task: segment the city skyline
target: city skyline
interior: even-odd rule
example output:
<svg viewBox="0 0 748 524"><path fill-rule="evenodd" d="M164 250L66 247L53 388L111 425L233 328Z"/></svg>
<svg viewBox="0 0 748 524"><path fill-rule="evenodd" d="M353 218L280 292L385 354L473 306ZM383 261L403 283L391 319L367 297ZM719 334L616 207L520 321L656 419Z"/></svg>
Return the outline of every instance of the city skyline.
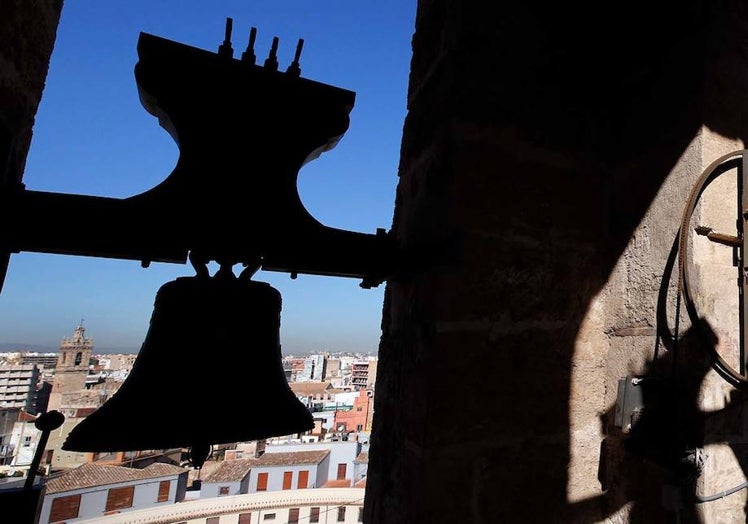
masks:
<svg viewBox="0 0 748 524"><path fill-rule="evenodd" d="M4 353L24 352L33 353L47 353L56 354L59 349L59 343L57 347L29 344L10 342L0 342L0 355ZM365 355L376 356L378 352L376 349L372 351L355 351L343 349L314 349L306 351L300 351L294 352L286 351L281 348L284 357L305 356L323 354L338 355ZM137 354L141 348L116 347L103 347L99 348L94 345L93 355Z"/></svg>
<svg viewBox="0 0 748 524"><path fill-rule="evenodd" d="M367 233L392 226L401 132L405 115L411 39L416 6L390 1L364 6L334 1L312 6L299 1L268 2L148 2L79 3L65 3L44 92L37 116L23 181L30 190L125 198L156 186L172 171L178 151L170 137L140 105L133 75L138 35L142 31L215 52L223 39L226 17L233 18L233 45L237 56L244 48L250 27L257 27L256 54L263 61L274 36L279 36L278 59L283 69L291 62L298 38L305 39L301 60L301 76L357 92L349 128L336 148L305 166L298 177L299 193L309 213L326 226ZM0 299L0 342L55 348L83 316L99 348L137 352L145 339L156 293L165 282L192 274L190 265L155 263L145 270L135 261L21 252L12 255ZM378 349L384 286L363 290L356 279L302 275L292 281L288 274L259 271L254 278L277 287L283 298L280 335L283 353L306 353L317 349L374 352ZM83 228L70 235L93 235L97 232Z"/></svg>

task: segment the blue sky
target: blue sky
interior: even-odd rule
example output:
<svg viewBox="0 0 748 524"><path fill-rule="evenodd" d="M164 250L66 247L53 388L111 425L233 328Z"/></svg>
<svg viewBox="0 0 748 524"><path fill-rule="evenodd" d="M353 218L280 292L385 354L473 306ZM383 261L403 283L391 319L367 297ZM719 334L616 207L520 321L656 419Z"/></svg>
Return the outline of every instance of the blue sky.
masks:
<svg viewBox="0 0 748 524"><path fill-rule="evenodd" d="M66 0L24 175L27 189L123 198L143 192L163 180L173 169L178 153L175 143L139 103L133 72L138 34L142 31L215 52L223 40L226 17L234 19L232 39L236 57L243 51L251 26L258 28L255 49L259 63L266 57L274 35L279 38L278 61L283 71L291 63L298 38L305 39L301 62L302 76L357 92L350 127L336 148L305 166L299 174L299 194L310 213L326 226L368 233L391 227L393 211L415 14L415 1L381 0L376 2L269 0L251 1L137 0L120 1ZM143 270L138 262L22 252L12 255L0 300L0 343L16 342L57 347L62 337L69 336L81 319L98 350L138 350L145 337L157 289L168 280L193 274L190 265L155 263ZM384 285L366 291L356 279L300 275L292 281L286 273L259 272L254 278L274 285L282 293L281 338L284 354L321 350L376 351L379 340ZM83 224L69 235L94 235L90 224Z"/></svg>

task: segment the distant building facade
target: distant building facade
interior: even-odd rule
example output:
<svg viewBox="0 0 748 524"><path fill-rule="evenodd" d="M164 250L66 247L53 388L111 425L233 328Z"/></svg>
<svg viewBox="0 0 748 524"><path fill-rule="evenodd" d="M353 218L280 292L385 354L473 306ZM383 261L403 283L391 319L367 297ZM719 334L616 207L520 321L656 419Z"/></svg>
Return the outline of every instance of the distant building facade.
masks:
<svg viewBox="0 0 748 524"><path fill-rule="evenodd" d="M314 488L322 486L328 479L330 451L323 449L305 450L268 453L268 451L260 457L254 460L250 471L248 493L268 491Z"/></svg>
<svg viewBox="0 0 748 524"><path fill-rule="evenodd" d="M284 372L289 383L296 382L300 374L303 374L305 362L305 358L291 357L284 357L283 362Z"/></svg>
<svg viewBox="0 0 748 524"><path fill-rule="evenodd" d="M366 360L353 362L351 369L352 375L351 380L351 384L358 389L372 389L375 387L378 359L373 358Z"/></svg>
<svg viewBox="0 0 748 524"><path fill-rule="evenodd" d="M10 439L10 445L13 451L13 456L9 465L16 469L28 469L33 459L41 434L34 424L36 417L21 411L16 421L14 422Z"/></svg>
<svg viewBox="0 0 748 524"><path fill-rule="evenodd" d="M63 424L56 430L50 434L49 439L47 443L43 462L50 465L53 470L61 470L75 468L89 462L93 461L93 453L63 450L62 446L70 431L96 408L61 408L60 410L65 417Z"/></svg>
<svg viewBox="0 0 748 524"><path fill-rule="evenodd" d="M325 379L329 380L337 378L342 378L342 364L340 358L327 358L326 365L326 370Z"/></svg>
<svg viewBox="0 0 748 524"><path fill-rule="evenodd" d="M354 460L353 479L354 486L360 483L366 479L368 472L368 451L366 452L362 451Z"/></svg>
<svg viewBox="0 0 748 524"><path fill-rule="evenodd" d="M129 372L132 368L137 357L137 354L109 354L105 355L98 355L99 364L102 370L113 371L125 371Z"/></svg>
<svg viewBox="0 0 748 524"><path fill-rule="evenodd" d="M311 355L304 359L304 369L296 377L296 381L321 381L325 379L326 373L326 362L327 358L326 355L319 354L317 355Z"/></svg>
<svg viewBox="0 0 748 524"><path fill-rule="evenodd" d="M312 412L323 411L326 405L335 403L335 395L339 391L333 388L330 382L305 382L297 382L289 384L291 389L300 401Z"/></svg>
<svg viewBox="0 0 748 524"><path fill-rule="evenodd" d="M73 468L95 460L94 454L62 450L62 446L72 428L97 409L118 390L123 381L105 376L105 373L91 373L91 363L94 347L93 339L85 336L85 329L81 323L75 329L71 337L63 338L57 356L57 363L46 410L58 410L65 416L64 424L50 435L43 457L43 464L47 464L54 469L64 469ZM127 362L128 358L114 359L118 362Z"/></svg>
<svg viewBox="0 0 748 524"><path fill-rule="evenodd" d="M322 487L331 480L340 481L346 480L348 488L353 484L356 467L355 461L362 451L362 443L354 441L339 441L337 442L297 444L286 444L267 446L265 454L260 458L270 463L275 460L280 463L290 460L294 456L303 453L313 454L321 452L326 453L324 461L319 462L317 468L317 484L309 487ZM272 459L273 454L285 455L283 459ZM344 487L339 485L335 487Z"/></svg>
<svg viewBox="0 0 748 524"><path fill-rule="evenodd" d="M53 369L57 366L58 354L49 352L45 353L33 352L23 352L20 357L22 364L36 364L40 369Z"/></svg>
<svg viewBox="0 0 748 524"><path fill-rule="evenodd" d="M18 421L26 419L31 420L34 418L26 413L20 408L0 408L0 466L12 466L14 458L16 454L16 443L13 439L13 431Z"/></svg>
<svg viewBox="0 0 748 524"><path fill-rule="evenodd" d="M204 498L245 494L249 492L250 472L255 459L238 459L234 460L225 460L212 472L202 480L200 498Z"/></svg>
<svg viewBox="0 0 748 524"><path fill-rule="evenodd" d="M39 380L39 367L35 364L20 364L16 365L0 366L0 407L16 408L20 408L29 413L36 413L37 409L37 391Z"/></svg>
<svg viewBox="0 0 748 524"><path fill-rule="evenodd" d="M353 402L351 409L341 410L336 408L334 426L336 431L343 431L352 432L371 431L371 427L373 414L373 390L367 389L360 389Z"/></svg>

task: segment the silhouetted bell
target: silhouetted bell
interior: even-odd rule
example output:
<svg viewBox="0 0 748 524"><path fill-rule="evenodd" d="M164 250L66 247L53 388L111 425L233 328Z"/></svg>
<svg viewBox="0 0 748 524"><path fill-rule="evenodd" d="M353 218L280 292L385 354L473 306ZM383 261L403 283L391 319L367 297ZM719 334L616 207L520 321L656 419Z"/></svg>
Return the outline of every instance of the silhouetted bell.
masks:
<svg viewBox="0 0 748 524"><path fill-rule="evenodd" d="M213 276L182 277L163 285L158 291L148 333L130 373L118 391L97 410L73 428L63 446L66 451L130 451L186 447L202 449L213 444L248 441L302 432L313 428L313 417L291 390L283 373L279 340L281 297L279 292L267 283L252 281L221 270Z"/></svg>

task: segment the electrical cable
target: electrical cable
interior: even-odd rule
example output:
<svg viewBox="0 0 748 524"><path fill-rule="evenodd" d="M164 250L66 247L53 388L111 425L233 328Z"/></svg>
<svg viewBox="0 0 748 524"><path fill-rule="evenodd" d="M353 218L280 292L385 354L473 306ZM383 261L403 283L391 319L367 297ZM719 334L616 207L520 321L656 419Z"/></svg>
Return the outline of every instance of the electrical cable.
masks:
<svg viewBox="0 0 748 524"><path fill-rule="evenodd" d="M653 361L659 360L659 350L661 342L667 351L673 351L675 343L675 335L670 330L666 307L670 283L672 279L673 270L678 252L679 236L676 232L675 238L671 247L663 272L660 287L658 294L656 312L656 334ZM678 292L676 306L676 314L679 314L680 308L680 292Z"/></svg>
<svg viewBox="0 0 748 524"><path fill-rule="evenodd" d="M748 481L727 490L721 492L710 496L701 496L697 494L694 494L695 502L700 504L717 500L728 496L748 487Z"/></svg>

